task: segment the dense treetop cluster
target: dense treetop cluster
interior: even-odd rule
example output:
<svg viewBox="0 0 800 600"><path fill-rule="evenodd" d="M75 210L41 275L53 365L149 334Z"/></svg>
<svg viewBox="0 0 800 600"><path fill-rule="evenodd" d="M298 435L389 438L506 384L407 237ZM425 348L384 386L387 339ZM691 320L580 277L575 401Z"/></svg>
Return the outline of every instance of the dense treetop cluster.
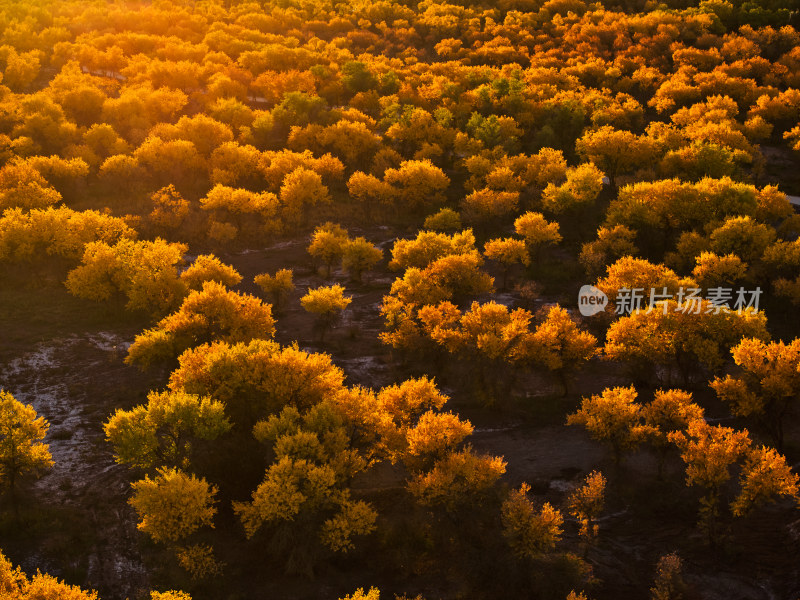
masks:
<svg viewBox="0 0 800 600"><path fill-rule="evenodd" d="M126 364L171 372L138 406L117 409L102 426L118 460L135 474L130 501L141 529L196 581L225 577L218 546L236 559L213 529L221 518L286 573L309 573L370 543L387 549L406 521L417 537L399 544L408 555L467 555L453 570L477 593L491 594L473 551L478 538L503 571L495 593L581 599L594 583L587 555L597 540L607 478L592 470L558 507L534 499L529 483L504 483L505 459L471 447L472 423L445 408L449 399L433 379L442 364L461 371L464 387L486 407L524 396L524 377L553 378L566 398L589 362L606 359L624 382L577 400L567 420L609 447L618 485L625 455L647 448L661 478L671 460L685 468L685 485L699 489L700 525L711 547L723 543L726 524L774 500L797 501L798 479L783 455L798 393L800 356L791 309L800 303L800 221L785 194L799 184L782 166L796 163L800 145L800 38L797 9L791 0L616 1L552 0L449 1L224 0L131 2L0 0L0 277L12 278L32 265L53 265L70 294L132 312L151 323L127 348ZM349 385L329 355L275 342L276 324L296 288L290 267L254 277L264 299L241 290L242 274L213 254L263 246L287 236L306 236L314 274L330 280L337 266L357 289L373 269L393 272L378 309L384 325L378 339L399 364L422 372L378 389ZM19 478L51 467L44 419L0 389L0 426L19 433L0 438L0 478L14 495ZM0 592L12 598L95 597L42 574L27 578L0 554ZM354 298L334 282L307 289L298 303L317 318L321 341ZM380 467L396 474L407 514L391 529L379 500L354 485ZM693 312L680 309L684 291L745 287L763 291L762 310L729 310L702 298ZM603 312L582 322L571 303L582 283L595 284L611 301ZM735 428L708 424L703 402L715 394L740 422ZM398 232L388 251L350 230L377 226ZM613 311L622 292L645 290L644 305L623 315ZM656 588L679 576L680 558L662 558ZM544 589L541 575L556 569L556 584ZM153 593L153 598L189 598L181 592ZM351 598L379 598L373 588Z"/></svg>

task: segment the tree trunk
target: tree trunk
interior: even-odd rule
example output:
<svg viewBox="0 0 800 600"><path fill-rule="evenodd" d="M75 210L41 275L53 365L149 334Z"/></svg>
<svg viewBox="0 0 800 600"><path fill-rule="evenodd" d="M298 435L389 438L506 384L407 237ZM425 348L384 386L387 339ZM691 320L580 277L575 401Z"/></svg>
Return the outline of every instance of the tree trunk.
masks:
<svg viewBox="0 0 800 600"><path fill-rule="evenodd" d="M568 379L566 373L564 369L557 369L555 372L558 379L562 387L563 391L562 397L566 397L569 392L568 383Z"/></svg>
<svg viewBox="0 0 800 600"><path fill-rule="evenodd" d="M10 498L14 520L15 522L19 522L19 509L17 496L16 489L16 469L12 466L9 473L9 484Z"/></svg>

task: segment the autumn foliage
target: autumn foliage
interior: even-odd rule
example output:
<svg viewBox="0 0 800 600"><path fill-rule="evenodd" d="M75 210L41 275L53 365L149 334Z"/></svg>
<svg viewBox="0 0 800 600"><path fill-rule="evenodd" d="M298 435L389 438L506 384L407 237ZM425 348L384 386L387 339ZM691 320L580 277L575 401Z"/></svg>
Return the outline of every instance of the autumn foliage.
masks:
<svg viewBox="0 0 800 600"><path fill-rule="evenodd" d="M701 585L731 572L769 579L763 589L792 589L784 565L756 570L791 520L798 497L797 403L800 370L800 219L786 194L800 194L794 166L800 151L800 39L796 1L513 0L334 2L208 0L117 3L0 0L0 384L0 481L16 514L8 555L54 567L51 575L25 575L0 554L0 597L97 599L87 588L123 563L150 581L205 597L276 595L379 600L372 580L433 597L572 599L648 594L639 573L654 573L652 598L704 597ZM139 580L114 595L191 600L183 591L151 591ZM619 537L620 515L645 532L633 553ZM698 512L702 541L686 534L686 506ZM593 315L575 299L589 287L603 303ZM750 527L767 504L769 527ZM115 392L95 398L108 379ZM106 451L91 445L104 433ZM721 552L697 551L704 541Z"/></svg>

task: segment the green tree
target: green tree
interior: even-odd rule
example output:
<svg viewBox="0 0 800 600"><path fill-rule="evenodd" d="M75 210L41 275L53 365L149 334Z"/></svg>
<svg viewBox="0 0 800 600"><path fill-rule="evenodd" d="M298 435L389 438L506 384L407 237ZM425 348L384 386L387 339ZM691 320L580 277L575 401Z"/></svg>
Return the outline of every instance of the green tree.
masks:
<svg viewBox="0 0 800 600"><path fill-rule="evenodd" d="M342 81L346 88L352 93L364 92L374 87L377 83L376 79L363 62L357 61L348 61L341 66Z"/></svg>

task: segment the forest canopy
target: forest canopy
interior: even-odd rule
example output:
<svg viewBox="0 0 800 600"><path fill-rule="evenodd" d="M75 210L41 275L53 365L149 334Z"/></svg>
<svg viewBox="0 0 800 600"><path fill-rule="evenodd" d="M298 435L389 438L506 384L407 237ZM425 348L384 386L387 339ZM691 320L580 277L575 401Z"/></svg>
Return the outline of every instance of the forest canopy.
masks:
<svg viewBox="0 0 800 600"><path fill-rule="evenodd" d="M0 463L0 535L9 541L0 554L0 594L13 598L98 598L188 599L253 597L274 584L277 597L379 599L378 585L397 599L526 597L542 599L705 597L707 590L743 590L743 596L799 589L796 570L776 556L795 536L800 440L797 425L800 378L800 219L791 200L800 194L800 16L796 0L353 0L0 0Z"/></svg>

